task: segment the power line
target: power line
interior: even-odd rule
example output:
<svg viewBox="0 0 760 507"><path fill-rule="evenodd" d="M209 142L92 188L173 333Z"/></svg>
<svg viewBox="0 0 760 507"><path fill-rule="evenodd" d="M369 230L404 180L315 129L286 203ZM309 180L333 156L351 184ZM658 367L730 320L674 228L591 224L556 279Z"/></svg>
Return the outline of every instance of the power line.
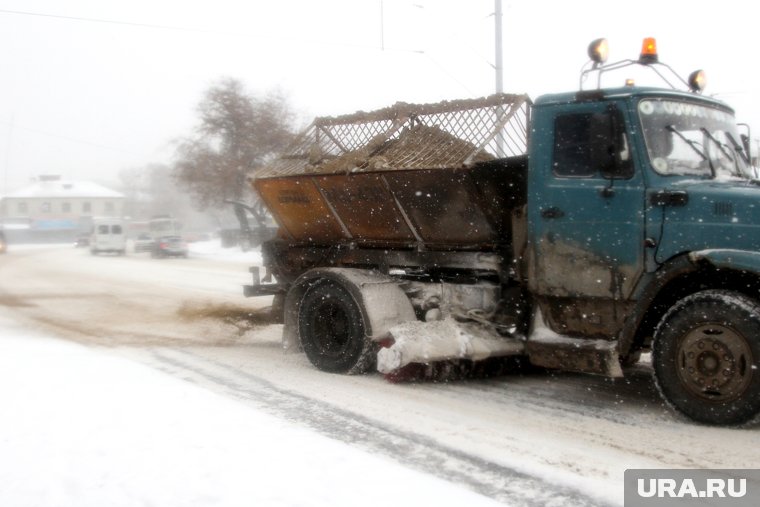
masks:
<svg viewBox="0 0 760 507"><path fill-rule="evenodd" d="M18 125L12 117L10 122L0 121L0 124L9 126L11 130L22 130L42 135L49 137L91 146L102 149L110 150L132 155L139 155L136 153L120 148L105 145L90 141L48 132L33 128Z"/></svg>
<svg viewBox="0 0 760 507"><path fill-rule="evenodd" d="M442 73L462 87L466 92L472 96L476 95L466 84L449 71L437 60L429 53L424 53L425 55Z"/></svg>
<svg viewBox="0 0 760 507"><path fill-rule="evenodd" d="M41 17L74 21L78 21L96 23L103 23L139 27L180 31L185 31L211 33L217 33L212 31L182 27L144 23L115 20L110 19L69 16L35 12L0 9L0 13L18 15Z"/></svg>
<svg viewBox="0 0 760 507"><path fill-rule="evenodd" d="M290 41L303 44L319 44L331 46L339 46L370 49L381 51L391 51L423 54L425 51L411 49L390 47L346 42L328 41L320 39L304 39L281 37L265 37L257 34L229 32L214 30L165 25L100 18L95 18L52 14L35 12L0 9L0 14L6 14L48 18L71 21L112 24L126 26L156 29L230 36L238 36L266 40Z"/></svg>

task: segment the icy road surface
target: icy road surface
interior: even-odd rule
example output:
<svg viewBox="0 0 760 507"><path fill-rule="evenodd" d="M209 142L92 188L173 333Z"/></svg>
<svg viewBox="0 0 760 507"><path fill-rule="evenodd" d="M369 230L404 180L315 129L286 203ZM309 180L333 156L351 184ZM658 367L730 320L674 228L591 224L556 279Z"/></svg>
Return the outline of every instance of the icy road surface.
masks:
<svg viewBox="0 0 760 507"><path fill-rule="evenodd" d="M90 256L87 251L70 247L19 247L0 257L0 312L11 316L20 326L82 343L105 352L132 359L239 403L408 467L440 478L509 505L622 505L623 471L628 468L757 468L760 429L722 429L694 425L664 407L652 384L649 366L642 363L620 380L573 374L529 373L443 384L389 384L379 375L351 376L331 375L314 370L302 354L286 355L279 348L281 326L240 321L236 316L271 303L266 299L243 299L241 285L249 282L248 262L194 255L189 259L154 260L143 254L124 257Z"/></svg>

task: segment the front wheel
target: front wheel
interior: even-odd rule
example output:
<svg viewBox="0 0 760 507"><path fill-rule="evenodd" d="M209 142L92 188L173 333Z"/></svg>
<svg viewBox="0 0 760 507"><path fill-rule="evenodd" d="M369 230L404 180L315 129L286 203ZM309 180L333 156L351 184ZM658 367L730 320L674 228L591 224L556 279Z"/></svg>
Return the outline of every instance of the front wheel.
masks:
<svg viewBox="0 0 760 507"><path fill-rule="evenodd" d="M373 363L373 344L368 338L363 316L358 303L346 288L331 280L324 280L315 284L306 291L301 300L298 317L299 334L304 351L311 363L321 370L336 373L362 373L369 370Z"/></svg>
<svg viewBox="0 0 760 507"><path fill-rule="evenodd" d="M656 384L664 398L677 410L698 422L716 425L738 425L753 421L760 413L760 306L749 297L732 291L709 290L696 293L681 300L668 311L656 328L652 351L652 360Z"/></svg>

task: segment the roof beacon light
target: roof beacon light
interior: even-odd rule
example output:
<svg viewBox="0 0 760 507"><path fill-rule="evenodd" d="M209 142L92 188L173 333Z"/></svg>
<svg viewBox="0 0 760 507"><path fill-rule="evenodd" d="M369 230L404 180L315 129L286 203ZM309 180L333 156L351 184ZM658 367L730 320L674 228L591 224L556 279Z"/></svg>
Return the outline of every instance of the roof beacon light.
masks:
<svg viewBox="0 0 760 507"><path fill-rule="evenodd" d="M706 86L706 73L702 70L696 70L689 75L688 82L689 86L692 91L699 93L703 91Z"/></svg>
<svg viewBox="0 0 760 507"><path fill-rule="evenodd" d="M671 77L664 74L660 69L665 69L679 81L681 85L696 93L701 93L706 85L706 77L703 71L699 70L692 73L687 80L680 76L668 65L659 61L656 39L652 37L648 37L643 40L641 52L637 60L627 59L612 63L607 63L609 49L607 40L603 38L594 39L588 46L588 55L590 59L581 69L580 90L584 91L584 83L590 74L595 74L597 90L601 88L602 74L611 71L617 71L626 67L639 65L648 67L652 70L671 88L676 89ZM631 88L634 84L633 79L628 79L624 85Z"/></svg>
<svg viewBox="0 0 760 507"><path fill-rule="evenodd" d="M642 48L639 59L639 63L646 65L654 63L658 63L659 62L656 44L656 38L648 37L643 40Z"/></svg>
<svg viewBox="0 0 760 507"><path fill-rule="evenodd" d="M607 61L609 53L609 49L607 39L603 38L599 38L592 41L588 48L588 55L590 59L594 62L595 66L603 64Z"/></svg>

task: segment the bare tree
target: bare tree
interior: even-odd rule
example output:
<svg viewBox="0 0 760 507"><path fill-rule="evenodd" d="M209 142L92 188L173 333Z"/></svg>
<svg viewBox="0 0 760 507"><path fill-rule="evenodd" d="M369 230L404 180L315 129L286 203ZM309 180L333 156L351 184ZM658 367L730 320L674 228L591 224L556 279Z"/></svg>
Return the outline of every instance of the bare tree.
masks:
<svg viewBox="0 0 760 507"><path fill-rule="evenodd" d="M190 192L200 209L223 207L226 199L245 200L249 197L246 176L281 150L291 141L293 134L291 127L294 115L286 99L279 93L273 92L261 98L250 95L239 80L225 78L207 90L198 108L200 122L194 136L179 140L173 174L180 184Z"/></svg>
<svg viewBox="0 0 760 507"><path fill-rule="evenodd" d="M125 195L125 214L135 221L146 221L157 216L170 216L177 219L185 225L185 230L196 232L201 231L206 232L219 227L219 213L208 210L202 213L196 210L187 192L179 187L173 175L173 168L164 164L149 164L142 167L125 169L120 172L121 184L120 189ZM221 210L232 217L233 214L231 210Z"/></svg>
<svg viewBox="0 0 760 507"><path fill-rule="evenodd" d="M126 198L126 214L136 220L146 220L154 216L167 214L176 216L192 209L186 192L179 188L172 175L172 168L164 164L149 164L143 167L123 169L119 175L121 179L121 189Z"/></svg>

